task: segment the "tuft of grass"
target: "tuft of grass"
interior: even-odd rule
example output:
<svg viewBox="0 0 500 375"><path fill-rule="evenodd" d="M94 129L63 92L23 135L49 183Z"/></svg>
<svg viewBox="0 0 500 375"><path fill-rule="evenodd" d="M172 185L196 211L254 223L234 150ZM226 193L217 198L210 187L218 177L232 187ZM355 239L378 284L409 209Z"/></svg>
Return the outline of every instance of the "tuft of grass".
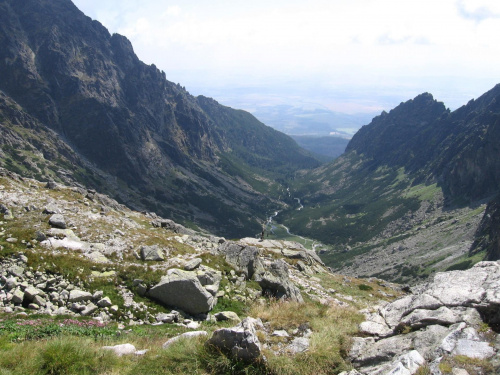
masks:
<svg viewBox="0 0 500 375"><path fill-rule="evenodd" d="M270 351L266 353L270 371L277 374L334 374L351 368L345 359L350 346L350 338L357 332L359 323L363 320L363 316L358 313L355 309L336 306L328 306L312 301L307 301L301 304L295 302L279 301L273 300L266 304L253 306L250 312L251 316L258 317L268 324L271 329L281 329L290 330L298 327L303 324L307 324L313 332L309 351L293 356L275 356Z"/></svg>
<svg viewBox="0 0 500 375"><path fill-rule="evenodd" d="M443 374L447 374L451 373L453 368L462 368L466 370L470 375L479 375L494 374L494 368L492 364L488 361L484 359L473 358L462 355L458 355L456 356L451 356L443 358L439 365L439 369Z"/></svg>
<svg viewBox="0 0 500 375"><path fill-rule="evenodd" d="M33 315L28 319L8 319L0 322L0 336L11 342L19 342L33 340L39 340L46 339L57 336L70 336L91 337L95 339L102 338L106 336L111 336L115 335L116 329L111 325L100 323L94 320L82 319L57 319L37 318Z"/></svg>
<svg viewBox="0 0 500 375"><path fill-rule="evenodd" d="M359 284L358 287L360 290L367 291L372 291L373 289L373 287L365 284Z"/></svg>
<svg viewBox="0 0 500 375"><path fill-rule="evenodd" d="M85 339L74 339L70 337L64 337L47 341L29 342L14 345L7 349L3 348L0 352L0 373L7 374L68 375L104 374L117 365L119 360L114 354L108 351L101 351L91 340Z"/></svg>
<svg viewBox="0 0 500 375"><path fill-rule="evenodd" d="M417 370L415 374L416 375L431 375L432 373L430 368L426 365L422 366L420 366Z"/></svg>
<svg viewBox="0 0 500 375"><path fill-rule="evenodd" d="M52 375L79 374L85 375L93 373L104 373L104 371L113 367L114 363L118 360L115 355L107 351L101 351L97 354L95 348L88 344L84 346L82 342L78 343L68 338L52 340L46 344L39 353L35 361L39 369L39 373Z"/></svg>

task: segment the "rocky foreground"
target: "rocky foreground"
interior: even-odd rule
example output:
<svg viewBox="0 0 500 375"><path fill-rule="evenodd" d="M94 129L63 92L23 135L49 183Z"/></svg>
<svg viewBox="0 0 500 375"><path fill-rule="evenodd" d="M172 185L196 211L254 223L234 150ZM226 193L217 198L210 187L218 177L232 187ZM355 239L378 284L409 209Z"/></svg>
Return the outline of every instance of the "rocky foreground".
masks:
<svg viewBox="0 0 500 375"><path fill-rule="evenodd" d="M354 365L364 374L412 374L425 365L431 374L447 373L443 369L453 362L453 358L462 356L466 358L465 365L472 367L483 367L482 373L493 373L493 368L499 369L500 361L498 354L500 347L500 338L495 332L500 328L500 262L480 262L469 270L438 273L432 281L414 288L411 294L373 310L365 311L367 320L360 325L360 332L369 337L356 337L349 355ZM457 367L453 374L466 374L466 371Z"/></svg>
<svg viewBox="0 0 500 375"><path fill-rule="evenodd" d="M338 352L343 356L341 369L352 365L350 374L489 374L499 370L500 339L497 334L500 321L500 263L483 261L469 270L438 273L433 280L412 289L410 293L398 299L402 289L378 279L361 280L331 274L315 253L294 242L248 238L233 241L184 227L154 214L134 212L96 191L21 178L2 169L0 176L0 209L3 216L0 225L0 311L6 316L28 317L33 313L56 317L89 318L103 322L118 322L121 327L171 325L186 331L168 338L161 346L166 350L180 340L199 339L240 361L264 363L269 355L298 357L318 352L320 343L329 342L324 333L333 329L308 319L277 323L265 307L270 300L289 301L281 306L283 317L291 313L286 309L317 309L319 316L345 310L346 314L357 315L356 309L366 315L350 345L344 338ZM104 346L120 356L129 354L146 355L150 348L137 347L131 343ZM254 317L247 316L249 306L253 306ZM325 316L325 320L334 325L335 319ZM303 316L312 315L302 310Z"/></svg>

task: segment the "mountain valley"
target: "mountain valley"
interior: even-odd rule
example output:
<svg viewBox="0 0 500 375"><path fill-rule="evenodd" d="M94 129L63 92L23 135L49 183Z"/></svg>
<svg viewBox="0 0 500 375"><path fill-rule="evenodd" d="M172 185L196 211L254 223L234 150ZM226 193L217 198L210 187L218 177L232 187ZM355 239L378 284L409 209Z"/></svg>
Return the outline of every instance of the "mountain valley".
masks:
<svg viewBox="0 0 500 375"><path fill-rule="evenodd" d="M210 97L191 95L182 85L168 81L166 73L139 60L129 40L81 13L70 0L0 0L0 373L156 374L163 373L229 374L434 374L491 374L499 372L500 233L500 84L453 112L427 92L373 118L347 141L323 143L310 137L293 138L262 123L249 112L224 106ZM66 351L86 359L65 362L54 354ZM78 348L88 346L90 351L79 355ZM334 116L317 110L319 118Z"/></svg>

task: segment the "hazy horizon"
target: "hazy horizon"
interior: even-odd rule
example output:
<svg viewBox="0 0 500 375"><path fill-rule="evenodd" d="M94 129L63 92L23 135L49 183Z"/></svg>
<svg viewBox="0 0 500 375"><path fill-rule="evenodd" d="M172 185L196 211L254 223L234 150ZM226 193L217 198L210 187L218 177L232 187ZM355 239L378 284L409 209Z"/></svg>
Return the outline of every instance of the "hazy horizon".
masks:
<svg viewBox="0 0 500 375"><path fill-rule="evenodd" d="M99 21L113 33L117 32L130 39L139 58L165 71L167 79L180 84L193 94L210 96L223 104L251 111L260 107L286 104L299 107L322 108L349 114L364 113L375 114L393 107L424 92L428 92L452 110L479 96L497 83L500 74L500 4L492 0L443 0L439 1L355 0L349 2L333 0L287 0L243 2L236 0L203 1L147 0L72 0L87 15Z"/></svg>

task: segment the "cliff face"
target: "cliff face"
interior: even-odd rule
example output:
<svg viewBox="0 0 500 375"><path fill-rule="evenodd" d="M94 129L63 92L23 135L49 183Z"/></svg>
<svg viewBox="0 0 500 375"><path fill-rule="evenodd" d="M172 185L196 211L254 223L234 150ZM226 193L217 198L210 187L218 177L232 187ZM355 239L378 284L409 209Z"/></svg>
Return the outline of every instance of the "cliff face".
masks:
<svg viewBox="0 0 500 375"><path fill-rule="evenodd" d="M153 210L181 220L194 222L226 235L252 234L259 229L256 219L271 201L246 182L255 173L273 173L282 168L291 170L317 166L318 162L301 149L289 138L265 126L248 113L234 111L206 98L195 98L179 85L168 81L164 72L141 62L134 53L131 43L120 34L111 35L100 23L85 16L68 0L31 0L25 1L1 0L0 8L0 89L39 123L52 129L73 148L75 152L108 176L105 180L118 182L114 195L138 208ZM237 177L228 172L227 164L252 170ZM128 196L140 196L139 200L126 201ZM261 142L264 132L266 142Z"/></svg>
<svg viewBox="0 0 500 375"><path fill-rule="evenodd" d="M434 148L438 140L432 141L432 138L439 134L440 127L444 126L438 119L447 116L449 112L442 103L435 100L431 94L424 93L411 100L401 104L389 112L385 112L374 118L370 124L363 127L353 136L346 149L346 153L354 151L358 154L362 154L377 166L388 165L403 167L407 170L417 170L432 158L433 152L428 152Z"/></svg>
<svg viewBox="0 0 500 375"><path fill-rule="evenodd" d="M407 172L414 173L418 181L438 181L443 188L447 198L471 201L484 198L497 192L500 186L500 177L497 172L500 168L498 141L500 137L500 84L490 91L453 112L447 111L443 104L434 100L430 94L423 94L410 101L403 103L394 109L375 118L355 135L347 147L346 152L355 152L359 155L363 154L368 162L376 166L404 167Z"/></svg>

